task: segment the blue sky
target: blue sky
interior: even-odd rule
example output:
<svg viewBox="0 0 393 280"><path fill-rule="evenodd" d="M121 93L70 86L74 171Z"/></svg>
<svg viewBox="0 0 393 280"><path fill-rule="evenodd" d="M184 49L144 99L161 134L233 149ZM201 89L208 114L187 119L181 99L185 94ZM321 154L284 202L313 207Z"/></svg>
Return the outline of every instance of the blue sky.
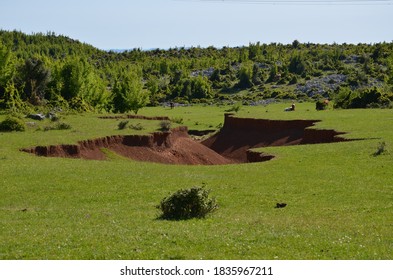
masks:
<svg viewBox="0 0 393 280"><path fill-rule="evenodd" d="M279 0L275 1L263 0L144 0L140 1L114 0L69 0L65 1L47 0L0 0L0 28L6 30L19 30L27 33L52 31L88 43L101 49L122 49L143 48L141 49L197 46L206 47L240 46L258 42L265 43L290 43L296 39L302 42L325 43L358 43L393 42L393 0Z"/></svg>

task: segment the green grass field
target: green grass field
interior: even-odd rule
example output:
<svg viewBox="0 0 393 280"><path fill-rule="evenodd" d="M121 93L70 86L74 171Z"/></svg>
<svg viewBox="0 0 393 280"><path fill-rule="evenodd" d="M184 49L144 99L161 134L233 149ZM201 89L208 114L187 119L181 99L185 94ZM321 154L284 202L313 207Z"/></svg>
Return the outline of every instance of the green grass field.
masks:
<svg viewBox="0 0 393 280"><path fill-rule="evenodd" d="M315 111L313 103L299 103L295 112L283 112L284 104L241 108L238 116L275 119L316 119L323 120L316 127L348 132L346 138L363 138L367 140L326 144L263 148L268 154L274 154L276 158L268 162L234 165L208 166L179 166L137 162L109 153L109 159L104 161L39 157L19 151L19 149L39 145L62 144L109 135L142 133L158 129L159 121L130 120L130 123L141 123L145 131L117 130L118 119L100 119L94 114L64 115L62 120L72 126L71 130L51 131L37 130L37 126L43 127L50 122L40 123L24 132L0 133L0 259L278 259L393 259L393 111L380 109ZM157 219L159 213L155 206L166 196L181 188L206 185L221 207L206 219L182 221L166 221ZM230 107L204 106L176 108L143 108L139 114L149 116L168 116L179 119L191 129L214 129L223 123L223 114ZM386 144L388 152L379 156L372 155L383 140ZM287 207L279 209L275 208L277 202L287 202ZM6 117L0 114L0 120Z"/></svg>

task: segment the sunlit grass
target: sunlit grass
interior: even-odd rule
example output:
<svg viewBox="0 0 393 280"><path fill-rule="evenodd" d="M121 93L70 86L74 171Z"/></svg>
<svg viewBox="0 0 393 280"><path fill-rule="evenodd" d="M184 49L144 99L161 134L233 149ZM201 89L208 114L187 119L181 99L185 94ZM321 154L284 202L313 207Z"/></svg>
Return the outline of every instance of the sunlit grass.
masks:
<svg viewBox="0 0 393 280"><path fill-rule="evenodd" d="M216 166L181 166L134 162L107 151L108 159L103 161L37 157L18 150L29 146L68 143L109 135L147 133L159 129L159 121L129 120L143 125L144 130L117 130L118 119L103 120L94 115L65 115L63 121L71 124L71 129L62 131L43 131L31 126L26 132L0 133L0 259L392 259L393 245L393 152L374 157L379 142L385 141L387 150L392 149L393 142L392 121L392 110L335 110L316 112L313 103L297 103L296 112L282 112L287 104L250 107L243 106L238 114L243 117L254 117L270 119L315 119L322 120L316 127L348 132L344 137L363 138L367 140L340 143L266 148L260 149L276 156L272 161L260 163ZM164 197L178 189L206 185L219 204L219 209L204 220L166 221L157 219L159 213L155 207ZM209 129L223 123L223 115L229 107L198 106L171 109L167 108L144 108L139 112L144 116L166 115L183 119L183 123L193 129ZM286 208L274 208L277 202L287 202ZM45 124L36 122L39 127Z"/></svg>

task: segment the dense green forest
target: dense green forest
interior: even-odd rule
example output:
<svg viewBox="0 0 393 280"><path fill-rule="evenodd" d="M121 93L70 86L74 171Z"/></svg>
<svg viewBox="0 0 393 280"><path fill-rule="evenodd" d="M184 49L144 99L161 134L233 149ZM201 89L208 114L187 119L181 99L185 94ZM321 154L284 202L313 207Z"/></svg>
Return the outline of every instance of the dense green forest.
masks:
<svg viewBox="0 0 393 280"><path fill-rule="evenodd" d="M147 50L135 49L122 52L104 51L89 45L52 32L28 35L21 32L0 30L0 109L16 111L35 111L37 106L48 108L61 108L82 111L133 112L137 113L140 108L147 105L153 106L165 102L188 103L211 103L242 102L246 104L259 104L273 100L333 100L336 108L392 107L393 99L393 43L361 44L324 44L302 43L296 40L287 45L275 43L268 44L254 43L242 47L204 48L199 47Z"/></svg>

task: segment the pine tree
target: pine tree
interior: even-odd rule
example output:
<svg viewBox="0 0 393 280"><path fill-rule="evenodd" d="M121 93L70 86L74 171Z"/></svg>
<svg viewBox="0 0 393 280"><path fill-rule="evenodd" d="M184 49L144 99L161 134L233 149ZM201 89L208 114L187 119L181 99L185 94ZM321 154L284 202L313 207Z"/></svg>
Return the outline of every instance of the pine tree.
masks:
<svg viewBox="0 0 393 280"><path fill-rule="evenodd" d="M47 86L51 79L51 72L49 68L45 66L44 62L40 59L29 58L31 59L26 59L24 64L19 71L20 73L18 80L20 88L24 88L24 99L29 101L32 105L39 105L44 99Z"/></svg>

